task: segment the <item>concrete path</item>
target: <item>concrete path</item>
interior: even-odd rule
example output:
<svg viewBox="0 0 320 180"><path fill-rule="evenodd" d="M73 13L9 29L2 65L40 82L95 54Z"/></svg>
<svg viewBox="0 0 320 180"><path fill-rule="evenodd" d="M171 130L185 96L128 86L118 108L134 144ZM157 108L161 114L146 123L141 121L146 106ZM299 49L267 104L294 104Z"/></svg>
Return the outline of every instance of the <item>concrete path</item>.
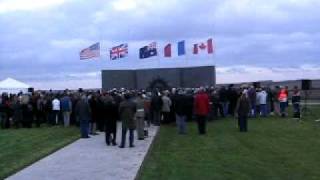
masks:
<svg viewBox="0 0 320 180"><path fill-rule="evenodd" d="M136 176L138 171L159 127L152 127L149 128L149 137L144 140L136 140L137 138L135 133L135 148L128 148L128 136L126 147L122 149L117 146L106 146L104 137L104 133L101 133L88 139L81 139L48 156L6 179L11 180L133 180ZM118 123L118 130L117 143L120 144L121 134L120 136L121 125Z"/></svg>

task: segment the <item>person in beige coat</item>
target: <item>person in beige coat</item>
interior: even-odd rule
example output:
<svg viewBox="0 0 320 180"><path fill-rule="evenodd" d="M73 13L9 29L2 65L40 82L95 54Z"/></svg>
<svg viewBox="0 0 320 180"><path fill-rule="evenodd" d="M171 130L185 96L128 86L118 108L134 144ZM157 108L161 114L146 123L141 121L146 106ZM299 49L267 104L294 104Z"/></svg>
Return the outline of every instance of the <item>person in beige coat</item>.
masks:
<svg viewBox="0 0 320 180"><path fill-rule="evenodd" d="M162 97L162 109L163 123L169 123L170 121L170 113L172 102L170 98L168 96L169 92L167 91L165 91L163 96Z"/></svg>
<svg viewBox="0 0 320 180"><path fill-rule="evenodd" d="M138 136L138 140L143 140L144 138L144 120L145 114L144 107L145 101L143 97L142 98L142 93L138 93L138 95L135 100L136 105L137 107L137 111L135 115L137 131Z"/></svg>

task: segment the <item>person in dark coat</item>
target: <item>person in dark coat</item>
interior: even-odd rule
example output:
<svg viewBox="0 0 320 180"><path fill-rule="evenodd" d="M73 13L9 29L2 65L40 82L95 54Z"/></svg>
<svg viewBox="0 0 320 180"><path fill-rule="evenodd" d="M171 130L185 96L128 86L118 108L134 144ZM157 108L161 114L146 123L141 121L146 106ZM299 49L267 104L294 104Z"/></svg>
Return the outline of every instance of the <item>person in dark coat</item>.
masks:
<svg viewBox="0 0 320 180"><path fill-rule="evenodd" d="M228 113L233 116L234 116L234 112L237 102L238 98L238 94L236 90L233 87L233 85L230 85L228 89L228 94L227 92L228 96L229 105L228 110L229 112Z"/></svg>
<svg viewBox="0 0 320 180"><path fill-rule="evenodd" d="M104 123L105 129L104 127L105 133L105 140L107 145L110 145L111 142L113 146L117 145L116 141L117 127L118 111L118 107L112 97L108 95L106 95L102 97L101 101L103 104L103 117Z"/></svg>
<svg viewBox="0 0 320 180"><path fill-rule="evenodd" d="M301 102L300 92L297 86L295 86L293 90L292 99L293 111L294 115L293 116L294 118L298 118L299 120L300 116L300 100Z"/></svg>
<svg viewBox="0 0 320 180"><path fill-rule="evenodd" d="M223 85L219 91L219 101L223 109L223 112L222 117L223 117L227 116L228 110L228 105L229 101L228 103L227 91L225 87Z"/></svg>
<svg viewBox="0 0 320 180"><path fill-rule="evenodd" d="M251 104L250 115L252 117L256 117L257 112L256 111L256 88L253 86L251 86L248 90L247 92L250 104Z"/></svg>
<svg viewBox="0 0 320 180"><path fill-rule="evenodd" d="M170 118L170 123L172 122L176 122L176 116L175 107L173 106L171 106L170 112L170 116L169 120ZM169 97L171 99L172 103L173 104L174 104L177 96L177 92L176 89L172 89L172 92Z"/></svg>
<svg viewBox="0 0 320 180"><path fill-rule="evenodd" d="M15 128L19 128L22 121L23 117L22 107L20 102L17 97L14 100L12 107L13 109L13 121Z"/></svg>
<svg viewBox="0 0 320 180"><path fill-rule="evenodd" d="M23 105L22 107L23 117L22 126L26 128L32 128L33 116L33 107L31 103L32 102L28 102L28 103Z"/></svg>
<svg viewBox="0 0 320 180"><path fill-rule="evenodd" d="M120 103L119 109L120 119L122 122L122 135L120 148L125 148L126 134L129 129L129 143L130 147L134 147L134 131L136 127L136 123L134 118L136 111L136 104L132 101L130 100L130 96L129 94L125 94L124 96L125 100L124 101Z"/></svg>
<svg viewBox="0 0 320 180"><path fill-rule="evenodd" d="M10 119L12 110L10 106L11 106L10 100L7 94L2 96L2 118L1 125L3 129L8 128L10 128Z"/></svg>
<svg viewBox="0 0 320 180"><path fill-rule="evenodd" d="M173 106L175 109L176 118L176 122L179 134L186 134L186 121L188 112L187 111L187 98L184 91L180 90L178 91L178 95L175 96L175 100Z"/></svg>
<svg viewBox="0 0 320 180"><path fill-rule="evenodd" d="M91 116L91 111L90 106L87 99L86 95L82 95L81 99L77 102L75 109L75 113L76 115L79 120L80 124L81 138L89 138L89 123Z"/></svg>
<svg viewBox="0 0 320 180"><path fill-rule="evenodd" d="M103 96L101 95L99 95L97 103L98 110L97 115L98 115L97 120L97 130L101 132L103 132L105 130L104 127L105 123L104 125L105 121L104 123L104 104L101 97Z"/></svg>
<svg viewBox="0 0 320 180"><path fill-rule="evenodd" d="M195 114L197 118L197 119L199 134L206 134L206 125L207 117L209 113L209 97L202 87L200 89L196 96L195 97L194 104Z"/></svg>
<svg viewBox="0 0 320 180"><path fill-rule="evenodd" d="M194 99L193 94L191 90L189 90L188 92L187 90L186 99L186 106L187 116L186 114L187 118L187 122L188 120L189 122L193 120L193 113Z"/></svg>
<svg viewBox="0 0 320 180"><path fill-rule="evenodd" d="M99 116L98 114L99 112L98 101L97 96L95 93L93 96L92 94L92 98L89 101L90 106L91 110L91 118L89 122L89 134L93 135L97 135L96 130L96 126L97 120Z"/></svg>
<svg viewBox="0 0 320 180"><path fill-rule="evenodd" d="M238 123L240 131L241 132L246 132L248 131L247 126L247 121L250 110L250 101L248 97L248 91L246 90L244 90L238 100L237 103L235 110L235 113L238 119Z"/></svg>
<svg viewBox="0 0 320 180"><path fill-rule="evenodd" d="M40 127L41 123L45 122L45 114L44 110L45 108L44 99L42 95L40 97L40 94L36 100L36 126L39 127Z"/></svg>
<svg viewBox="0 0 320 180"><path fill-rule="evenodd" d="M155 92L151 100L151 108L153 119L153 124L157 126L161 125L160 124L161 114L161 112L163 102L161 96L159 92Z"/></svg>
<svg viewBox="0 0 320 180"><path fill-rule="evenodd" d="M45 98L45 103L44 101L45 106L44 109L45 107L44 111L46 115L46 120L48 125L53 125L53 118L52 107L52 103L51 103L53 99L51 98L53 97L49 96Z"/></svg>
<svg viewBox="0 0 320 180"><path fill-rule="evenodd" d="M212 117L214 120L218 119L219 116L220 114L220 116L224 116L223 108L220 102L219 101L219 96L217 91L215 90L211 92L210 100L212 104L211 108L212 110ZM219 114L218 116L218 112Z"/></svg>
<svg viewBox="0 0 320 180"><path fill-rule="evenodd" d="M2 102L2 96L0 96L0 122L1 128L4 128L4 118L5 110L4 106Z"/></svg>
<svg viewBox="0 0 320 180"><path fill-rule="evenodd" d="M74 125L79 126L79 121L77 120L75 111L72 111L70 117L70 124ZM72 105L72 109L74 110L77 103L79 99L78 100L77 95L72 95L74 96L71 96Z"/></svg>

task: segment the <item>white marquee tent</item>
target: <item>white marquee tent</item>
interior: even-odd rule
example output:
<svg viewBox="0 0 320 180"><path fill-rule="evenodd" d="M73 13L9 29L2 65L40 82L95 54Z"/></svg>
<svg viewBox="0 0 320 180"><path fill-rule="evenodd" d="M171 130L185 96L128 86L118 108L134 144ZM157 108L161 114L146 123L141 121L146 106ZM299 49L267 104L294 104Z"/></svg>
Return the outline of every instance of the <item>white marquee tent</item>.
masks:
<svg viewBox="0 0 320 180"><path fill-rule="evenodd" d="M31 86L22 82L16 80L11 78L8 78L0 82L0 94L2 94L4 92L11 94L16 94L20 92L26 93L28 92L28 88L32 87Z"/></svg>

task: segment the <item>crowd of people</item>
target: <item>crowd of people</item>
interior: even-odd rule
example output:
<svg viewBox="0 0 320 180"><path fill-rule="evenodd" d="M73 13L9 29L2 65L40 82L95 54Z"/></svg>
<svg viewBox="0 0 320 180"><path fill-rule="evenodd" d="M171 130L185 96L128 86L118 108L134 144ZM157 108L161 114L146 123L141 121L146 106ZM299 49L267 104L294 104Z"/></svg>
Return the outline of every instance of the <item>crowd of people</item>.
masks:
<svg viewBox="0 0 320 180"><path fill-rule="evenodd" d="M11 94L9 95L5 93L0 96L0 122L2 128L31 128L32 126L39 127L44 123L50 126L59 125L67 127L71 125L80 126L81 138L88 138L92 135L96 135L98 131L105 132L105 141L107 145L117 145L116 139L117 129L117 121L122 121L122 136L119 148L125 148L126 135L129 130L129 146L134 148L134 131L137 130L137 140L143 140L147 135L147 128L152 124L156 126L173 122L177 124L177 130L179 134L186 134L187 130L186 126L188 121L196 120L198 127L199 134L206 134L206 121L220 119L230 116L234 116L238 118L240 132L247 132L247 121L248 117L254 118L258 116L265 117L272 115L278 115L282 117L288 116L287 107L291 98L294 111L294 118L300 118L300 90L295 86L289 98L289 92L288 87L275 87L274 89L249 86L243 86L240 88L234 88L231 84L228 88L224 87L216 88L176 88L161 91L157 89L148 92L144 90L137 90L115 89L108 91L87 92L80 90L76 92L66 91L58 93L39 91L27 94Z"/></svg>

